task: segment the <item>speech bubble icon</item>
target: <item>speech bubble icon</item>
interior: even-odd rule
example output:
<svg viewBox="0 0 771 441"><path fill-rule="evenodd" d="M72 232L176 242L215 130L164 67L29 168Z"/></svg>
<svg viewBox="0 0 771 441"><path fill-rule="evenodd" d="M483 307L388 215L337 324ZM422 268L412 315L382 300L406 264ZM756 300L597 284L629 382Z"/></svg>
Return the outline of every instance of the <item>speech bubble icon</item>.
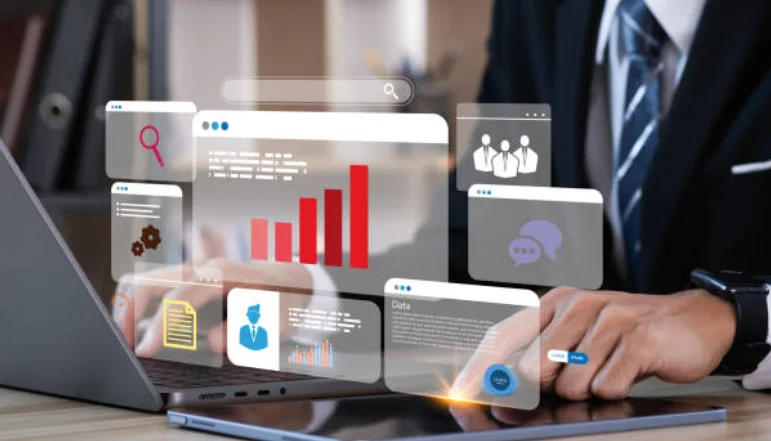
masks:
<svg viewBox="0 0 771 441"><path fill-rule="evenodd" d="M556 263L557 259L556 252L560 247L563 239L562 231L553 223L546 220L536 220L525 223L521 228L519 232L520 236L530 237L536 240L542 245L543 253Z"/></svg>
<svg viewBox="0 0 771 441"><path fill-rule="evenodd" d="M541 249L541 245L533 239L525 237L518 237L511 242L508 249L510 257L514 262L514 266L517 267L523 264L533 263L539 260L542 254Z"/></svg>

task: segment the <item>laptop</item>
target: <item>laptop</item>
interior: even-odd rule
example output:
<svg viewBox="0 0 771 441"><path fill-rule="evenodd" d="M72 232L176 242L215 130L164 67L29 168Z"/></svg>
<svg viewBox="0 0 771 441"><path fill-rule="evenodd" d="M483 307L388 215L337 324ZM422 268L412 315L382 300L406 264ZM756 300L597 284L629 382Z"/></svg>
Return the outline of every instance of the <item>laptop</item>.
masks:
<svg viewBox="0 0 771 441"><path fill-rule="evenodd" d="M137 358L118 328L4 144L0 141L0 210L3 214L0 230L0 276L2 287L0 294L0 386L7 387L145 411L160 411L169 407L268 401L369 394L385 391L381 382L372 385L328 379L320 379L295 374L236 367L232 365L216 368Z"/></svg>

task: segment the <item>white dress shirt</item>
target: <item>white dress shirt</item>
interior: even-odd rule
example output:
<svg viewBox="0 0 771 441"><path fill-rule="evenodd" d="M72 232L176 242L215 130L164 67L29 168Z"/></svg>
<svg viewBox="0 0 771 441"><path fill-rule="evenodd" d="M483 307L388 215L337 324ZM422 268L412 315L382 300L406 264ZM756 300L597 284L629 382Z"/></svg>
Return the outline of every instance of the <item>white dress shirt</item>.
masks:
<svg viewBox="0 0 771 441"><path fill-rule="evenodd" d="M602 193L605 201L605 210L613 231L614 258L624 277L626 277L626 263L623 237L617 204L613 162L614 155L618 148L622 132L629 61L625 53L616 12L621 0L606 0L599 31L595 57L596 64L592 82L588 116L585 165L590 183ZM666 117L685 67L706 0L646 0L646 5L669 37L662 47L663 70L661 80L661 95L662 115ZM763 360L756 371L742 379L743 386L750 389L761 389L771 387L771 354ZM771 342L771 324L767 341ZM771 295L768 306L771 311Z"/></svg>

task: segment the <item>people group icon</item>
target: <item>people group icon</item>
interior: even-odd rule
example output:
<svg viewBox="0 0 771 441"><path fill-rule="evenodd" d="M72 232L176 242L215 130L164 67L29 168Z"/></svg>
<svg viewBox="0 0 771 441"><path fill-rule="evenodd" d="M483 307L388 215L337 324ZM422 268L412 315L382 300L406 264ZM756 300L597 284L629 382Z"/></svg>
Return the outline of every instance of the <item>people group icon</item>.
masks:
<svg viewBox="0 0 771 441"><path fill-rule="evenodd" d="M481 138L482 146L473 152L474 169L480 172L492 172L495 177L507 179L513 178L520 174L529 174L537 172L538 156L534 150L530 147L530 139L528 135L522 135L519 140L520 145L514 152L510 152L510 142L505 139L501 141L499 146L500 152L496 151L491 145L491 138L489 134L483 134Z"/></svg>
<svg viewBox="0 0 771 441"><path fill-rule="evenodd" d="M240 344L250 350L257 351L264 349L268 346L268 335L266 329L257 325L257 324L261 316L259 303L251 306L247 309L246 315L250 323L240 328L239 340Z"/></svg>

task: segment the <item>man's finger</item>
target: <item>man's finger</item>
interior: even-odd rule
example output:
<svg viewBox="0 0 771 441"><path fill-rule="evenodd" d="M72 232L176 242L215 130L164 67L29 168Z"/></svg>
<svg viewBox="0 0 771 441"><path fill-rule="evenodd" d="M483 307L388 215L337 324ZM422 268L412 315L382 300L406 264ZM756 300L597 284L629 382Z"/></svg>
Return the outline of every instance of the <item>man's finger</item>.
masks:
<svg viewBox="0 0 771 441"><path fill-rule="evenodd" d="M456 379L451 389L451 396L462 398L472 398L482 391L482 379L486 370L492 365L505 362L513 353L524 347L538 336L540 317L539 308L528 308L521 311L490 328L480 345L471 357Z"/></svg>
<svg viewBox="0 0 771 441"><path fill-rule="evenodd" d="M538 337L538 333L552 321L557 303L562 298L576 291L573 287L559 287L552 290L543 297L539 308L528 308L499 323L489 330L485 338L456 379L451 390L451 396L464 397L471 397L477 395L482 389L482 379L487 368L494 364L503 363L514 353L532 343Z"/></svg>
<svg viewBox="0 0 771 441"><path fill-rule="evenodd" d="M613 353L591 383L591 393L598 397L609 400L614 400L621 399L627 396L639 375L642 373L642 358L629 348L629 341L623 341L616 346Z"/></svg>
<svg viewBox="0 0 771 441"><path fill-rule="evenodd" d="M600 313L595 322L574 350L588 355L588 362L584 365L568 364L563 367L554 383L554 389L557 395L572 400L580 400L588 398L591 394L591 383L597 373L609 357L620 338L627 322L625 313L612 306L607 306Z"/></svg>
<svg viewBox="0 0 771 441"><path fill-rule="evenodd" d="M566 296L561 297L555 308L554 317L541 333L539 344L532 344L519 361L518 369L527 378L532 380L540 375L540 383L543 388L551 389L560 369L564 366L548 359L548 351L554 349L570 351L574 349L584 337L596 319L605 302L604 298L593 293L576 291Z"/></svg>

